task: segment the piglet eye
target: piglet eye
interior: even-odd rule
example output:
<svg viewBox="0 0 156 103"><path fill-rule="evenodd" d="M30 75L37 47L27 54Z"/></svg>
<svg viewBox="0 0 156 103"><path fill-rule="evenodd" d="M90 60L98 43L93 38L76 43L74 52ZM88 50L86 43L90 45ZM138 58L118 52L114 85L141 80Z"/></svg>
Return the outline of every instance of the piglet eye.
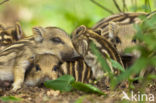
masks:
<svg viewBox="0 0 156 103"><path fill-rule="evenodd" d="M57 37L53 37L55 38L51 38L51 42L52 41L56 43L63 43L61 39Z"/></svg>
<svg viewBox="0 0 156 103"><path fill-rule="evenodd" d="M136 39L133 39L132 42L136 43Z"/></svg>
<svg viewBox="0 0 156 103"><path fill-rule="evenodd" d="M116 44L117 43L121 43L121 41L119 37L115 37Z"/></svg>
<svg viewBox="0 0 156 103"><path fill-rule="evenodd" d="M34 67L36 67L36 71L41 71L41 69L39 65L38 64Z"/></svg>
<svg viewBox="0 0 156 103"><path fill-rule="evenodd" d="M56 65L55 65L52 70L53 71L57 71L59 67Z"/></svg>

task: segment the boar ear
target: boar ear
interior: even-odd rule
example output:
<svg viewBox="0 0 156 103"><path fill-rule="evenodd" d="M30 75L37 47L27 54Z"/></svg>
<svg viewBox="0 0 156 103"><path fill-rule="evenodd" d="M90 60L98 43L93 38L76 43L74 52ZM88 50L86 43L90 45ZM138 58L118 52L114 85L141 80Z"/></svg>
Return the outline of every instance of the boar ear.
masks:
<svg viewBox="0 0 156 103"><path fill-rule="evenodd" d="M77 26L76 30L73 31L72 36L80 35L81 34L85 33L86 29L86 26L84 25L82 25L78 27Z"/></svg>
<svg viewBox="0 0 156 103"><path fill-rule="evenodd" d="M17 33L17 38L19 39L24 38L24 33L19 22L16 22L15 27L15 29Z"/></svg>
<svg viewBox="0 0 156 103"><path fill-rule="evenodd" d="M35 39L35 41L40 42L42 42L43 38L43 36L45 32L44 28L40 27L33 27L32 29Z"/></svg>

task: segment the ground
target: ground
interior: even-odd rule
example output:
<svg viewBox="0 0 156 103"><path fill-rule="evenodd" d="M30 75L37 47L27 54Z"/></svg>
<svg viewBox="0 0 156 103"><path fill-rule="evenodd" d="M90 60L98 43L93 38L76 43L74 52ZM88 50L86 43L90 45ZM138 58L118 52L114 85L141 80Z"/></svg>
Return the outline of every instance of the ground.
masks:
<svg viewBox="0 0 156 103"><path fill-rule="evenodd" d="M19 102L26 103L75 103L73 102L78 103L118 103L120 102L123 95L122 92L123 91L127 92L128 89L118 89L114 91L112 91L105 87L102 82L101 82L94 86L96 86L102 90L103 92L107 94L107 96L102 96L95 94L90 94L82 92L75 90L74 90L70 92L65 92L55 91L51 89L48 89L44 87L30 87L24 86L16 92L12 92L10 91L10 87L6 88L1 88L0 91L0 96L13 96L17 97L22 98L22 101ZM145 91L147 93L151 93L155 95L155 101L156 101L156 86L155 84L153 85L149 85L144 88L146 88ZM136 88L140 88L140 85L138 84L136 84ZM82 99L82 102L75 102L77 101L81 101ZM0 103L6 103L1 101L0 101ZM10 102L6 102L8 103L12 103L11 100ZM155 102L151 102L151 103L155 103ZM126 102L121 102L124 103Z"/></svg>

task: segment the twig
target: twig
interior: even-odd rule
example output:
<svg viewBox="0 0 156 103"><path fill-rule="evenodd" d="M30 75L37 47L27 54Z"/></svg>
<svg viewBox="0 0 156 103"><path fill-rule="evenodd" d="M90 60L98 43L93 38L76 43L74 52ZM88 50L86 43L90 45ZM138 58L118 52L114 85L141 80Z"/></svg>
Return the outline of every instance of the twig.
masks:
<svg viewBox="0 0 156 103"><path fill-rule="evenodd" d="M105 7L94 0L89 0L98 6L105 10L111 14L114 14L114 12Z"/></svg>
<svg viewBox="0 0 156 103"><path fill-rule="evenodd" d="M138 5L137 0L135 0L135 4L137 8Z"/></svg>
<svg viewBox="0 0 156 103"><path fill-rule="evenodd" d="M119 12L123 12L122 11L116 1L117 0L113 0L114 3Z"/></svg>
<svg viewBox="0 0 156 103"><path fill-rule="evenodd" d="M0 5L4 4L6 2L10 0L2 0L4 1L0 2Z"/></svg>
<svg viewBox="0 0 156 103"><path fill-rule="evenodd" d="M125 10L128 10L126 3L126 1L125 0L121 1L123 2L123 12L125 12Z"/></svg>
<svg viewBox="0 0 156 103"><path fill-rule="evenodd" d="M145 0L145 4L146 8L145 6L145 12L146 12L150 11L151 13L151 9L149 0Z"/></svg>
<svg viewBox="0 0 156 103"><path fill-rule="evenodd" d="M131 0L131 3L135 9L134 8L135 12L138 10L137 1L137 0Z"/></svg>

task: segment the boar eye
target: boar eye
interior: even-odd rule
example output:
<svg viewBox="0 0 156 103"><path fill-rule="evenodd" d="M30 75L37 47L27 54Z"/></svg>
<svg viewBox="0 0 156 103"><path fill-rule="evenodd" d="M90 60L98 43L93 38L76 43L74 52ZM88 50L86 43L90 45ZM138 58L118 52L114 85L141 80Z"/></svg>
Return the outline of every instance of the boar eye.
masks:
<svg viewBox="0 0 156 103"><path fill-rule="evenodd" d="M57 66L59 65L55 65L52 70L55 71L57 71L59 67Z"/></svg>
<svg viewBox="0 0 156 103"><path fill-rule="evenodd" d="M36 67L36 71L41 71L41 69L39 65L37 63Z"/></svg>
<svg viewBox="0 0 156 103"><path fill-rule="evenodd" d="M56 43L63 43L63 42L60 38L56 37L52 38L51 37L51 41L52 41Z"/></svg>

